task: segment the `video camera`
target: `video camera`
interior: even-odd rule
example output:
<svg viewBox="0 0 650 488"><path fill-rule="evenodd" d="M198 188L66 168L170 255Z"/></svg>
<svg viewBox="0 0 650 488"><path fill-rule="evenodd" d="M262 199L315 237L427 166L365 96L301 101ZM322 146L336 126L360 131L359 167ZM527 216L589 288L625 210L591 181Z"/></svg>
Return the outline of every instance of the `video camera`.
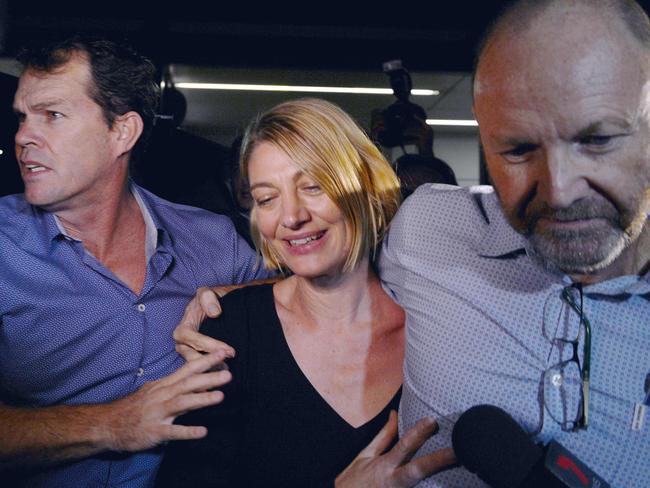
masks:
<svg viewBox="0 0 650 488"><path fill-rule="evenodd" d="M423 108L409 101L410 94L412 86L412 81L408 72L402 65L401 59L384 62L382 66L384 72L388 74L391 87L397 100L381 112L385 123L384 130L378 133L378 141L382 146L389 147L402 146L405 144L404 135L405 130L412 125L418 127L422 124L416 119L426 120L426 113Z"/></svg>

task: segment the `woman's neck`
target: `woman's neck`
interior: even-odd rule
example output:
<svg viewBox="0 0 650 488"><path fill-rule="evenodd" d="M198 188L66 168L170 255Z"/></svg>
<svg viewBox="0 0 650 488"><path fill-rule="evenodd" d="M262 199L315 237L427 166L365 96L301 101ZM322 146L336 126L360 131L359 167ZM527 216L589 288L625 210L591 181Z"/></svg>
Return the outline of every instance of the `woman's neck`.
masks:
<svg viewBox="0 0 650 488"><path fill-rule="evenodd" d="M381 286L377 277L369 265L368 259L364 259L352 270L332 278L309 279L295 275L276 285L276 297L282 306L298 316L304 317L306 321L315 325L336 323L351 326L360 322L371 322L373 310L373 291L381 291Z"/></svg>

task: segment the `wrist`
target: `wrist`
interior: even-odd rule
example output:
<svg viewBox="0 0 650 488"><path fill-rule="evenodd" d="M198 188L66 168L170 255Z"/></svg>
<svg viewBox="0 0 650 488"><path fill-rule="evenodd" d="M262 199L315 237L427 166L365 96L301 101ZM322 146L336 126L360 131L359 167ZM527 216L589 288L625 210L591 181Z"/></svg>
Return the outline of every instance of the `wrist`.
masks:
<svg viewBox="0 0 650 488"><path fill-rule="evenodd" d="M93 405L87 406L86 414L90 420L88 432L88 438L89 442L98 452L105 451L120 451L119 433L119 420L115 414L115 402Z"/></svg>

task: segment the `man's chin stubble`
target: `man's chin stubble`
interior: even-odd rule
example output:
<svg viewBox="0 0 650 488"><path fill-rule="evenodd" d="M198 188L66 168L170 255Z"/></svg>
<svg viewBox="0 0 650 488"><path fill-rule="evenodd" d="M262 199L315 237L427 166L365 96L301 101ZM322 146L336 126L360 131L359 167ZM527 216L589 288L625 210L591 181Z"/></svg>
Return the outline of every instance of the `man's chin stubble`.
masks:
<svg viewBox="0 0 650 488"><path fill-rule="evenodd" d="M611 228L606 231L590 232L555 232L551 234L540 234L534 233L528 237L535 255L548 269L559 269L568 274L592 274L605 268L618 258L630 242L628 234Z"/></svg>

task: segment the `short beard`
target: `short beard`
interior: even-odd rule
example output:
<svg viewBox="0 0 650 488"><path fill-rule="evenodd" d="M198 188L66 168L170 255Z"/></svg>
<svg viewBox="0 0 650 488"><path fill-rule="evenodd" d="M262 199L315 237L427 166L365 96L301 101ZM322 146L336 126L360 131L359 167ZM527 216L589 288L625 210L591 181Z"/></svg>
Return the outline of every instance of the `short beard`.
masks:
<svg viewBox="0 0 650 488"><path fill-rule="evenodd" d="M528 238L535 256L548 269L558 268L568 274L588 275L605 268L613 262L633 240L631 236L609 224L607 227L593 231L554 231L542 233L529 233Z"/></svg>
<svg viewBox="0 0 650 488"><path fill-rule="evenodd" d="M632 207L619 210L610 202L603 198L593 198L580 200L565 209L553 209L544 203L537 204L529 203L522 209L518 208L510 209L506 212L506 216L511 225L528 239L532 247L533 257L548 269L559 269L567 274L590 275L607 267L619 257L627 247L638 239L644 228L650 203L650 190L646 190L640 199L635 200ZM542 217L560 221L598 219L603 223L595 228L575 230L552 229L538 230L537 225Z"/></svg>

